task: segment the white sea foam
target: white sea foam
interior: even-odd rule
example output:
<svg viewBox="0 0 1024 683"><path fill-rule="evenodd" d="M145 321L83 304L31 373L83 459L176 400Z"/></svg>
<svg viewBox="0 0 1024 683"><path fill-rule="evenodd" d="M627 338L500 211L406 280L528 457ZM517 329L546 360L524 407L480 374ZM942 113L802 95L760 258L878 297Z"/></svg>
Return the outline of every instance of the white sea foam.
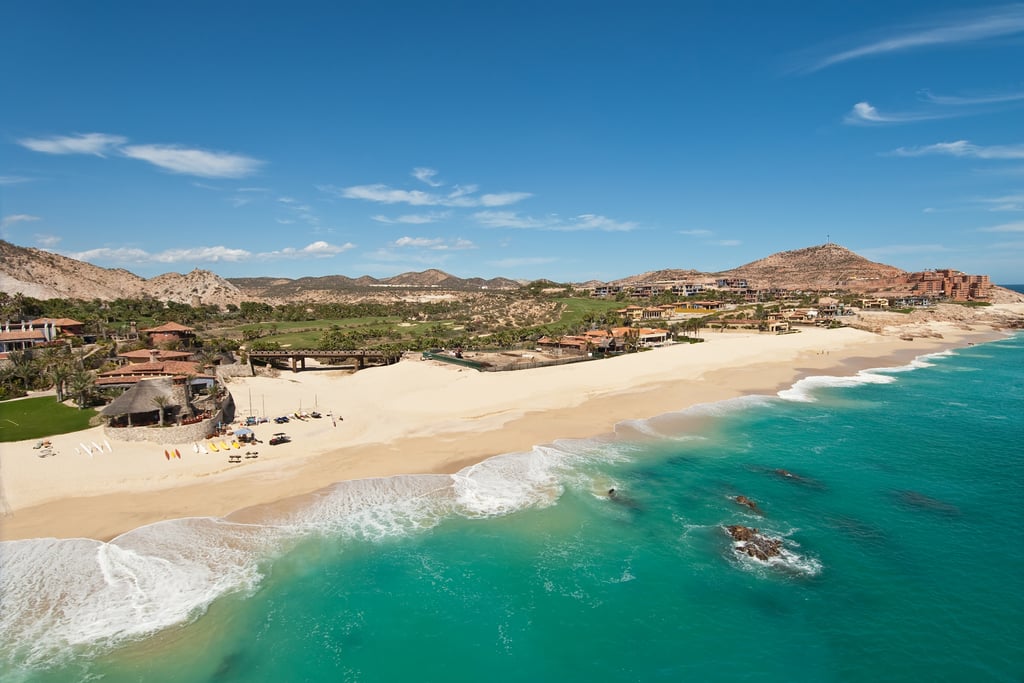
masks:
<svg viewBox="0 0 1024 683"><path fill-rule="evenodd" d="M5 662L28 666L56 661L81 646L109 647L121 641L141 637L197 616L216 598L229 592L253 588L261 578L257 561L266 550L267 536L241 533L238 525L215 519L201 518L169 521L130 532L109 543L85 539L35 539L0 543L0 560L4 569L0 576L0 632L4 633L0 654Z"/></svg>
<svg viewBox="0 0 1024 683"><path fill-rule="evenodd" d="M452 508L453 494L451 480L447 475L408 475L339 482L318 493L307 503L270 523L296 537L310 533L335 534L344 537L376 540L390 536L403 535L419 530L434 527Z"/></svg>
<svg viewBox="0 0 1024 683"><path fill-rule="evenodd" d="M791 388L778 391L778 397L785 400L797 402L815 402L814 392L819 389L826 388L840 388L853 387L868 384L888 384L896 381L894 377L879 373L873 370L863 370L852 376L810 376L797 381Z"/></svg>
<svg viewBox="0 0 1024 683"><path fill-rule="evenodd" d="M790 547L799 547L799 543L787 538L788 534L783 534L782 537L774 536L767 532L761 532L768 538L785 538L784 545L779 548L779 554L764 560L748 555L744 550L747 544L743 541L733 541L734 556L744 568L754 570L761 568L769 568L806 576L817 576L823 569L822 563L816 558L794 552Z"/></svg>
<svg viewBox="0 0 1024 683"><path fill-rule="evenodd" d="M557 471L565 466L563 451L553 447L537 446L530 452L504 454L466 468L452 476L457 508L460 513L468 517L484 517L504 515L529 507L543 507L553 504L563 492L563 485L556 475Z"/></svg>

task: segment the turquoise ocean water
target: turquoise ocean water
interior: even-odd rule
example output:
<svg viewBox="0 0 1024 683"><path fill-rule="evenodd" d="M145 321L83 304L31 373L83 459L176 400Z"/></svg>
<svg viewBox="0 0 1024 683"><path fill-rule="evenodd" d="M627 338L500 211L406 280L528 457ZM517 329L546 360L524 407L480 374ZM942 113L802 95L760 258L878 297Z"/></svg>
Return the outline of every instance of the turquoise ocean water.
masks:
<svg viewBox="0 0 1024 683"><path fill-rule="evenodd" d="M1007 339L919 359L906 367L860 373L855 378L810 378L775 396L751 397L619 425L614 436L563 442L494 458L455 475L404 477L339 484L263 526L212 519L177 520L135 530L108 544L85 540L8 542L0 545L0 659L5 681L567 681L1024 681L1024 334ZM739 555L724 526L748 525L785 542L783 556L768 564ZM733 500L740 493L757 502L762 516Z"/></svg>

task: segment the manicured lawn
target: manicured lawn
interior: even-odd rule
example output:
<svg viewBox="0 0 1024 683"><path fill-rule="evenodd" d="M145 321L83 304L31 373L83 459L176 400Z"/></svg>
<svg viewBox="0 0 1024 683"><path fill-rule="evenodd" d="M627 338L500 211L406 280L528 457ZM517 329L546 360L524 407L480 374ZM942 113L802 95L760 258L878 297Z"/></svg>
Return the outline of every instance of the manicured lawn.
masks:
<svg viewBox="0 0 1024 683"><path fill-rule="evenodd" d="M56 402L55 398L50 396L0 402L0 442L9 442L35 438L40 438L82 430L88 428L90 419L97 413L94 409L79 410Z"/></svg>

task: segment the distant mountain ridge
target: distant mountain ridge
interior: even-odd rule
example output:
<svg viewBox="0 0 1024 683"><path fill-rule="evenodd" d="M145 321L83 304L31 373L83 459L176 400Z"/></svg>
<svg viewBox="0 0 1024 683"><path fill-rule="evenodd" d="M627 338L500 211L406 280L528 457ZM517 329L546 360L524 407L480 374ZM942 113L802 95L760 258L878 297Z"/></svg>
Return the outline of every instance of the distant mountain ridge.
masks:
<svg viewBox="0 0 1024 683"><path fill-rule="evenodd" d="M207 270L196 269L186 274L167 273L146 280L124 269L108 269L35 248L21 247L0 240L0 291L42 299L63 298L87 300L149 297L164 301L221 305L258 301L277 304L287 302L325 302L412 297L423 299L442 292L484 293L488 291L506 291L519 288L523 283L507 278L460 278L436 269L407 273L380 279L366 275L356 278L334 275L293 279L275 277L223 278ZM671 281L705 282L721 278L743 279L753 288L826 289L843 288L870 290L872 282L905 275L904 270L869 260L837 244L828 244L780 252L727 271L712 273L688 269L664 269L651 271L606 283L588 282L587 287L600 284L627 285Z"/></svg>

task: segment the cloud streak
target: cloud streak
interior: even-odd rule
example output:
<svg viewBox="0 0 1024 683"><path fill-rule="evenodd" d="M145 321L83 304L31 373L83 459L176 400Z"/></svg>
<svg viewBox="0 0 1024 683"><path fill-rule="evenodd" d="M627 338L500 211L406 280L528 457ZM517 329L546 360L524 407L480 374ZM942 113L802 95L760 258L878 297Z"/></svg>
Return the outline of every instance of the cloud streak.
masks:
<svg viewBox="0 0 1024 683"><path fill-rule="evenodd" d="M27 214L15 214L4 217L0 222L0 228L6 228L17 223L24 222L32 222L41 220L40 217Z"/></svg>
<svg viewBox="0 0 1024 683"><path fill-rule="evenodd" d="M58 155L83 154L103 157L115 153L128 158L144 161L170 172L207 178L242 178L257 172L265 162L245 155L219 151L213 151L176 145L144 144L127 145L127 137L101 133L88 133L69 136L55 136L43 138L27 138L18 140L18 144L36 152Z"/></svg>
<svg viewBox="0 0 1024 683"><path fill-rule="evenodd" d="M494 207L510 205L531 197L532 193L520 192L490 193L476 196L477 186L457 186L451 192L444 194L414 190L397 189L384 184L371 184L339 188L328 185L317 187L322 191L346 199L356 199L385 204L407 204L411 206L475 207Z"/></svg>
<svg viewBox="0 0 1024 683"><path fill-rule="evenodd" d="M844 118L844 123L852 125L897 124L948 118L964 115L968 112L944 112L881 113L867 101L856 103Z"/></svg>
<svg viewBox="0 0 1024 683"><path fill-rule="evenodd" d="M120 149L121 154L126 157L144 161L173 173L190 175L208 178L242 178L253 174L263 165L262 161L239 154L182 147L175 145L150 145L129 145Z"/></svg>
<svg viewBox="0 0 1024 683"><path fill-rule="evenodd" d="M435 223L446 219L452 214L446 210L445 212L434 212L426 214L417 214L403 215L395 217L390 217L382 215L377 215L371 216L371 219L378 222L388 224L411 224L415 225Z"/></svg>
<svg viewBox="0 0 1024 683"><path fill-rule="evenodd" d="M531 229L553 231L588 231L625 232L634 230L640 227L635 222L619 221L603 216L594 214L582 214L566 219L553 215L541 217L524 216L512 211L483 211L473 214L473 218L483 227L494 228Z"/></svg>
<svg viewBox="0 0 1024 683"><path fill-rule="evenodd" d="M418 167L413 170L412 176L424 183L432 187L440 187L444 184L434 179L438 172L435 170L430 168Z"/></svg>
<svg viewBox="0 0 1024 683"><path fill-rule="evenodd" d="M901 147L894 150L891 155L905 157L917 157L933 155L940 155L991 160L1013 160L1024 159L1024 144L985 146L977 145L965 140L950 142L942 142L919 147Z"/></svg>
<svg viewBox="0 0 1024 683"><path fill-rule="evenodd" d="M437 251L443 251L477 249L476 245L472 241L459 238L448 240L439 237L435 238L413 237L405 236L394 241L393 246L400 248L416 248Z"/></svg>
<svg viewBox="0 0 1024 683"><path fill-rule="evenodd" d="M118 248L99 248L80 252L64 254L77 260L93 262L133 264L159 264L232 263L256 260L264 261L321 258L329 258L356 248L354 244L333 245L323 241L317 241L300 248L288 247L278 250L262 252L254 252L244 249L221 246L206 246L183 249L170 249L158 252L149 252L143 249L126 247Z"/></svg>
<svg viewBox="0 0 1024 683"><path fill-rule="evenodd" d="M1012 222L978 229L979 232L1008 233L1024 232L1024 222Z"/></svg>
<svg viewBox="0 0 1024 683"><path fill-rule="evenodd" d="M891 32L889 36L829 55L804 68L805 73L813 73L843 63L869 57L924 48L976 42L988 39L1013 35L1024 32L1024 5L1014 4L979 13L947 16L943 22L936 22L931 25Z"/></svg>
<svg viewBox="0 0 1024 683"><path fill-rule="evenodd" d="M18 144L30 150L42 153L59 155L82 154L104 157L113 149L127 142L127 138L121 136L98 133L89 133L67 136L55 136L44 138L27 138L18 140Z"/></svg>
<svg viewBox="0 0 1024 683"><path fill-rule="evenodd" d="M980 95L972 97L952 96L946 96L936 95L927 90L922 90L921 95L924 100L936 104L950 106L977 106L995 104L1002 104L1020 101L1024 101L1024 92L1018 92L984 95Z"/></svg>

